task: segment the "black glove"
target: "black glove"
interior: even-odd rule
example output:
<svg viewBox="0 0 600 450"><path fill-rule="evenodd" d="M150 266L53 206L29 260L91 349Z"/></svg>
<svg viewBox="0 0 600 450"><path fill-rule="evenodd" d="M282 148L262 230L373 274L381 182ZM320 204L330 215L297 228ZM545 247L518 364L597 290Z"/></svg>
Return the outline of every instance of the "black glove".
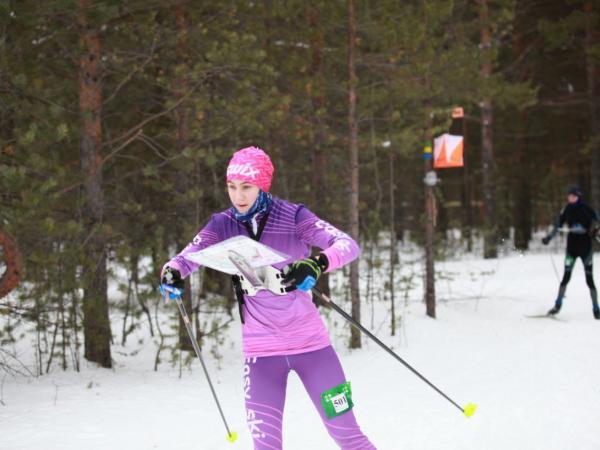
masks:
<svg viewBox="0 0 600 450"><path fill-rule="evenodd" d="M287 266L283 269L284 283L290 284L303 291L308 291L314 287L318 279L327 268L329 263L327 257L321 253L316 256L298 260Z"/></svg>
<svg viewBox="0 0 600 450"><path fill-rule="evenodd" d="M542 238L542 242L544 245L548 245L551 239L550 236L546 236Z"/></svg>
<svg viewBox="0 0 600 450"><path fill-rule="evenodd" d="M178 270L167 266L164 270L162 274L161 280L161 284L165 284L169 286L175 287L183 292L185 284L184 280L182 279L181 274Z"/></svg>

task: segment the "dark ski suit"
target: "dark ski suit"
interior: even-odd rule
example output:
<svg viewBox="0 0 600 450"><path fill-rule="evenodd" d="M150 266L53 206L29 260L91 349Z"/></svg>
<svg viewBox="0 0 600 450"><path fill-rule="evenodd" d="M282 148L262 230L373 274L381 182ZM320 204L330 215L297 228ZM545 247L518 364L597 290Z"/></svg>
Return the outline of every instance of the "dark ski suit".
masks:
<svg viewBox="0 0 600 450"><path fill-rule="evenodd" d="M563 278L560 284L559 291L554 308L550 310L550 314L556 314L561 308L567 285L570 280L573 268L577 258L581 258L584 265L586 281L590 291L594 312L598 311L597 291L593 279L593 253L592 242L594 234L594 222L600 223L600 220L595 211L580 199L576 202L567 204L561 213L551 233L542 240L546 244L557 234L558 230L566 224L569 230L567 238L567 245L565 261L565 269Z"/></svg>

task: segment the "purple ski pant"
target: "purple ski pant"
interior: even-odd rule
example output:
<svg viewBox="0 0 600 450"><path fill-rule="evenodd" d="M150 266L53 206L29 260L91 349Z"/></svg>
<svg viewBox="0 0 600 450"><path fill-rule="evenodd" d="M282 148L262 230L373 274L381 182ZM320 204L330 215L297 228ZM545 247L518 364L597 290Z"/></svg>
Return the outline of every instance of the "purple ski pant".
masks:
<svg viewBox="0 0 600 450"><path fill-rule="evenodd" d="M333 348L329 346L322 349L301 354L247 358L244 367L244 383L247 423L252 436L255 450L282 450L282 418L285 401L288 373L293 370L297 373L317 410L329 434L343 450L377 450L360 430L352 410L331 419L327 418L322 406L320 394L345 382L346 380L339 360Z"/></svg>

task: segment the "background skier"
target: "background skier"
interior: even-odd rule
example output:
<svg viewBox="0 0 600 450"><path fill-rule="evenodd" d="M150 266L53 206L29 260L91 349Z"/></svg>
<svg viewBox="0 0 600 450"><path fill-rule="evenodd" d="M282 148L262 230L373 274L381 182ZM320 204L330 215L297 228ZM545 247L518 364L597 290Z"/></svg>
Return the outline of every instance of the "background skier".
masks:
<svg viewBox="0 0 600 450"><path fill-rule="evenodd" d="M567 286L570 280L573 268L577 258L581 258L584 265L586 281L590 291L595 319L600 319L600 310L597 298L597 292L593 278L593 252L592 241L597 230L594 225L600 221L595 211L582 200L582 191L577 187L570 187L567 193L568 202L560 214L551 232L541 240L546 246L551 240L566 223L568 231L564 274L554 306L547 313L554 316L560 311Z"/></svg>

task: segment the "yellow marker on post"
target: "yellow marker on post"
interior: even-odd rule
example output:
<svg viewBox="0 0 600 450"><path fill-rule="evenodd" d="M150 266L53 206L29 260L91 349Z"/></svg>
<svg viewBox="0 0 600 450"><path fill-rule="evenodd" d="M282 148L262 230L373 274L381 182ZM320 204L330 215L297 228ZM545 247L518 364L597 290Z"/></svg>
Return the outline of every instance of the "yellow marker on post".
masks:
<svg viewBox="0 0 600 450"><path fill-rule="evenodd" d="M233 431L227 436L227 440L231 443L233 444L237 439L238 437L237 433L234 431Z"/></svg>

